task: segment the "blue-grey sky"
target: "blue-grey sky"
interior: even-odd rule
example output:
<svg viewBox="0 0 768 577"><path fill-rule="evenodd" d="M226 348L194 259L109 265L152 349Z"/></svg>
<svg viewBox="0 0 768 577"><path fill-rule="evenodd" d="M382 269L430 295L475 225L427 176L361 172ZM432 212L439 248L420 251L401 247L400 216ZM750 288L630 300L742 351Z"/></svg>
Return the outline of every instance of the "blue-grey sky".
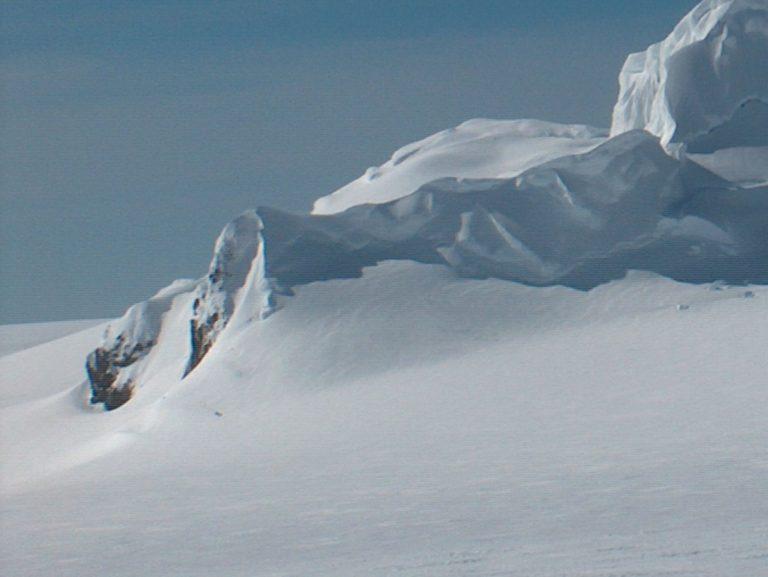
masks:
<svg viewBox="0 0 768 577"><path fill-rule="evenodd" d="M696 0L128 0L124 1L4 0L0 6L2 93L0 151L0 323L117 316L130 304L144 299L177 277L198 277L205 272L216 234L230 219L247 208L265 204L305 212L314 198L331 192L389 156L397 147L472 117L531 118L607 126L617 90L616 79L625 55L662 39Z"/></svg>

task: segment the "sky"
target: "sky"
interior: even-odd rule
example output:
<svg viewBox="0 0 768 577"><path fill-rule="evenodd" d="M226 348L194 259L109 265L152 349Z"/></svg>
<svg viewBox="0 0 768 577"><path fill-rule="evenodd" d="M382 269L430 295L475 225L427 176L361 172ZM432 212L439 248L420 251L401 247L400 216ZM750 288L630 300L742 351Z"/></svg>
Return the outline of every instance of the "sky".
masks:
<svg viewBox="0 0 768 577"><path fill-rule="evenodd" d="M66 1L4 0L0 5L0 122L0 324L116 316L177 278L195 278L205 274L218 231L245 209L265 205L306 213L314 199L331 192L387 159L396 148L471 118L535 118L608 127L618 88L617 77L625 56L665 37L695 0L197 0Z"/></svg>

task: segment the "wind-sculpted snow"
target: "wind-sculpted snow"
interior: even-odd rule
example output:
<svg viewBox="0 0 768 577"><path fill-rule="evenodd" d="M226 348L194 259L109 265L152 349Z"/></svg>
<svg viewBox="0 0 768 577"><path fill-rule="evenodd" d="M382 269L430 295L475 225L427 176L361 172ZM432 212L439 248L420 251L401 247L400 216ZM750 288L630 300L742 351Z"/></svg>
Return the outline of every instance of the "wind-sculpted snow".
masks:
<svg viewBox="0 0 768 577"><path fill-rule="evenodd" d="M765 87L766 0L704 1L665 42L627 62L613 138L590 129L533 122L472 121L399 150L388 163L318 202L312 216L265 208L246 212L223 229L206 276L196 281L178 281L107 325L66 335L28 341L33 347L0 356L0 490L4 502L0 539L3 574L11 577L177 575L317 575L338 577L528 575L710 575L740 577L765 575L768 505L765 414L768 275L768 104L748 87ZM88 402L115 412L105 416L82 410Z"/></svg>
<svg viewBox="0 0 768 577"><path fill-rule="evenodd" d="M504 279L537 286L560 285L586 290L621 277L634 268L690 282L768 283L768 65L768 3L764 0L706 0L685 17L666 40L628 58L620 77L621 93L615 108L611 139L598 129L528 120L509 121L473 120L401 148L382 166L368 170L364 176L316 202L313 215L297 215L266 207L244 213L222 230L207 276L195 285L137 306L111 328L103 345L89 355L87 366L92 390L91 401L113 409L128 400L163 330L173 344L166 349L184 357L179 379L195 369L227 329L263 319L287 304L294 287L320 281L360 277L364 268L389 260L443 265L462 277ZM179 296L170 325L161 322L175 294Z"/></svg>
<svg viewBox="0 0 768 577"><path fill-rule="evenodd" d="M515 176L530 168L556 158L588 151L605 140L606 131L582 125L566 125L534 120L503 120L473 119L403 147L395 152L389 161L378 167L370 167L364 175L333 193L316 200L313 211L316 215L337 213L356 205L385 203L404 197L431 181L445 177L466 178L507 178Z"/></svg>
<svg viewBox="0 0 768 577"><path fill-rule="evenodd" d="M442 179L429 184L408 196L386 204L357 206L334 216L298 216L270 209L259 209L266 249L266 275L281 289L314 281L357 276L363 267L385 260L406 260L445 264L462 276L502 278L537 285L559 284L588 289L618 277L633 268L649 270L690 281L765 279L765 269L753 265L764 256L764 240L768 224L768 206L763 195L742 191L692 163L670 158L652 135L637 130L611 140L588 153L554 160L511 179Z"/></svg>
<svg viewBox="0 0 768 577"><path fill-rule="evenodd" d="M768 185L768 102L757 100L750 100L739 107L729 120L705 134L691 140L686 146L687 156L711 171L730 181L746 187L764 186Z"/></svg>
<svg viewBox="0 0 768 577"><path fill-rule="evenodd" d="M217 242L208 276L199 282L186 324L179 324L176 331L188 331L189 350L184 376L196 368L228 326L263 319L280 307L293 288L314 282L359 277L365 268L390 259L445 265L462 277L497 278L540 286L557 284L586 290L618 278L633 269L646 270L689 282L768 282L768 188L741 189L685 159L679 160L667 155L657 138L643 131L633 131L614 138L584 154L559 158L508 179L441 179L428 184L408 196L387 203L356 206L341 213L329 215L299 215L268 208L247 212L225 227ZM88 368L93 390L92 402L103 402L109 410L130 398L134 369L156 342L160 314L168 306L167 298L159 309L146 303L130 310L125 319L109 330L115 335L89 357Z"/></svg>
<svg viewBox="0 0 768 577"><path fill-rule="evenodd" d="M613 114L612 136L639 127L659 136L664 147L688 143L701 138L708 138L710 147L715 143L709 133L729 123L736 112L751 112L752 122L748 130L738 132L736 141L731 140L729 146L745 146L759 134L764 140L768 130L765 113L760 111L768 102L768 5L765 0L705 0L687 15L664 41L649 47L645 52L629 55L620 76L620 95Z"/></svg>

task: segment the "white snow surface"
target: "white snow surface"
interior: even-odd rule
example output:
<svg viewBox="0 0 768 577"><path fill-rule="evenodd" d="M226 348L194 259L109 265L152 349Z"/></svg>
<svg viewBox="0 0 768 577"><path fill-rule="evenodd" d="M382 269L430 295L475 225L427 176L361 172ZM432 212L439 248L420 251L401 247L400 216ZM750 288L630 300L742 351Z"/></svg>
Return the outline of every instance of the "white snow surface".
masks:
<svg viewBox="0 0 768 577"><path fill-rule="evenodd" d="M98 345L109 323L105 321L95 325L89 321L64 321L68 334L54 338L46 338L42 341L0 357L0 368L2 393L0 397L0 406L20 404L31 399L46 397L61 390L61 384L65 381L75 384L81 383L84 379L85 356ZM29 337L30 327L24 324L3 326L4 332L11 342L24 340ZM10 470L3 461L0 477L4 477ZM0 445L6 444L6 438L0 434ZM82 348L86 342L88 350Z"/></svg>
<svg viewBox="0 0 768 577"><path fill-rule="evenodd" d="M741 106L753 101L768 105L768 2L764 0L704 0L689 13L663 42L652 45L646 51L629 55L620 76L620 94L613 113L612 136L634 129L644 129L659 137L663 145L673 148L706 134L727 122ZM765 136L768 126L762 123L760 129Z"/></svg>
<svg viewBox="0 0 768 577"><path fill-rule="evenodd" d="M0 325L0 356L2 356L38 345L105 323L107 319L63 321Z"/></svg>
<svg viewBox="0 0 768 577"><path fill-rule="evenodd" d="M566 125L534 120L504 120L474 119L400 148L384 165L369 168L364 175L329 195L315 200L313 214L334 214L360 204L379 204L396 200L410 194L431 181L445 177L464 178L511 178L530 168L559 157L581 153L590 150L605 140L606 131L582 125Z"/></svg>
<svg viewBox="0 0 768 577"><path fill-rule="evenodd" d="M708 575L740 577L763 574L768 556L768 473L764 344L768 338L768 290L761 286L685 285L642 272L585 293L561 287L534 288L503 281L460 279L443 266L390 262L365 270L363 278L313 283L297 288L291 304L265 320L228 329L197 369L182 382L178 371L154 376L135 399L112 413L85 410L83 358L97 339L87 331L0 359L2 478L1 563L5 577L162 575L167 576L461 576Z"/></svg>

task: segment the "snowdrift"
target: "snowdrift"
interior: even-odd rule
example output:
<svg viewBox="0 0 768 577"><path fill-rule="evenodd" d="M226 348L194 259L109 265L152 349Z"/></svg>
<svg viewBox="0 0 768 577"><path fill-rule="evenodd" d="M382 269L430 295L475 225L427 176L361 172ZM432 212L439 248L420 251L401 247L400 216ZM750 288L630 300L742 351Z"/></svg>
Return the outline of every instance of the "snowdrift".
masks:
<svg viewBox="0 0 768 577"><path fill-rule="evenodd" d="M608 131L581 125L565 125L535 120L501 120L473 119L414 143L401 147L384 165L369 168L361 177L329 195L314 201L313 214L328 214L337 213L359 204L379 204L403 198L431 181L443 178L512 178L528 169L559 157L586 152L604 141Z"/></svg>

